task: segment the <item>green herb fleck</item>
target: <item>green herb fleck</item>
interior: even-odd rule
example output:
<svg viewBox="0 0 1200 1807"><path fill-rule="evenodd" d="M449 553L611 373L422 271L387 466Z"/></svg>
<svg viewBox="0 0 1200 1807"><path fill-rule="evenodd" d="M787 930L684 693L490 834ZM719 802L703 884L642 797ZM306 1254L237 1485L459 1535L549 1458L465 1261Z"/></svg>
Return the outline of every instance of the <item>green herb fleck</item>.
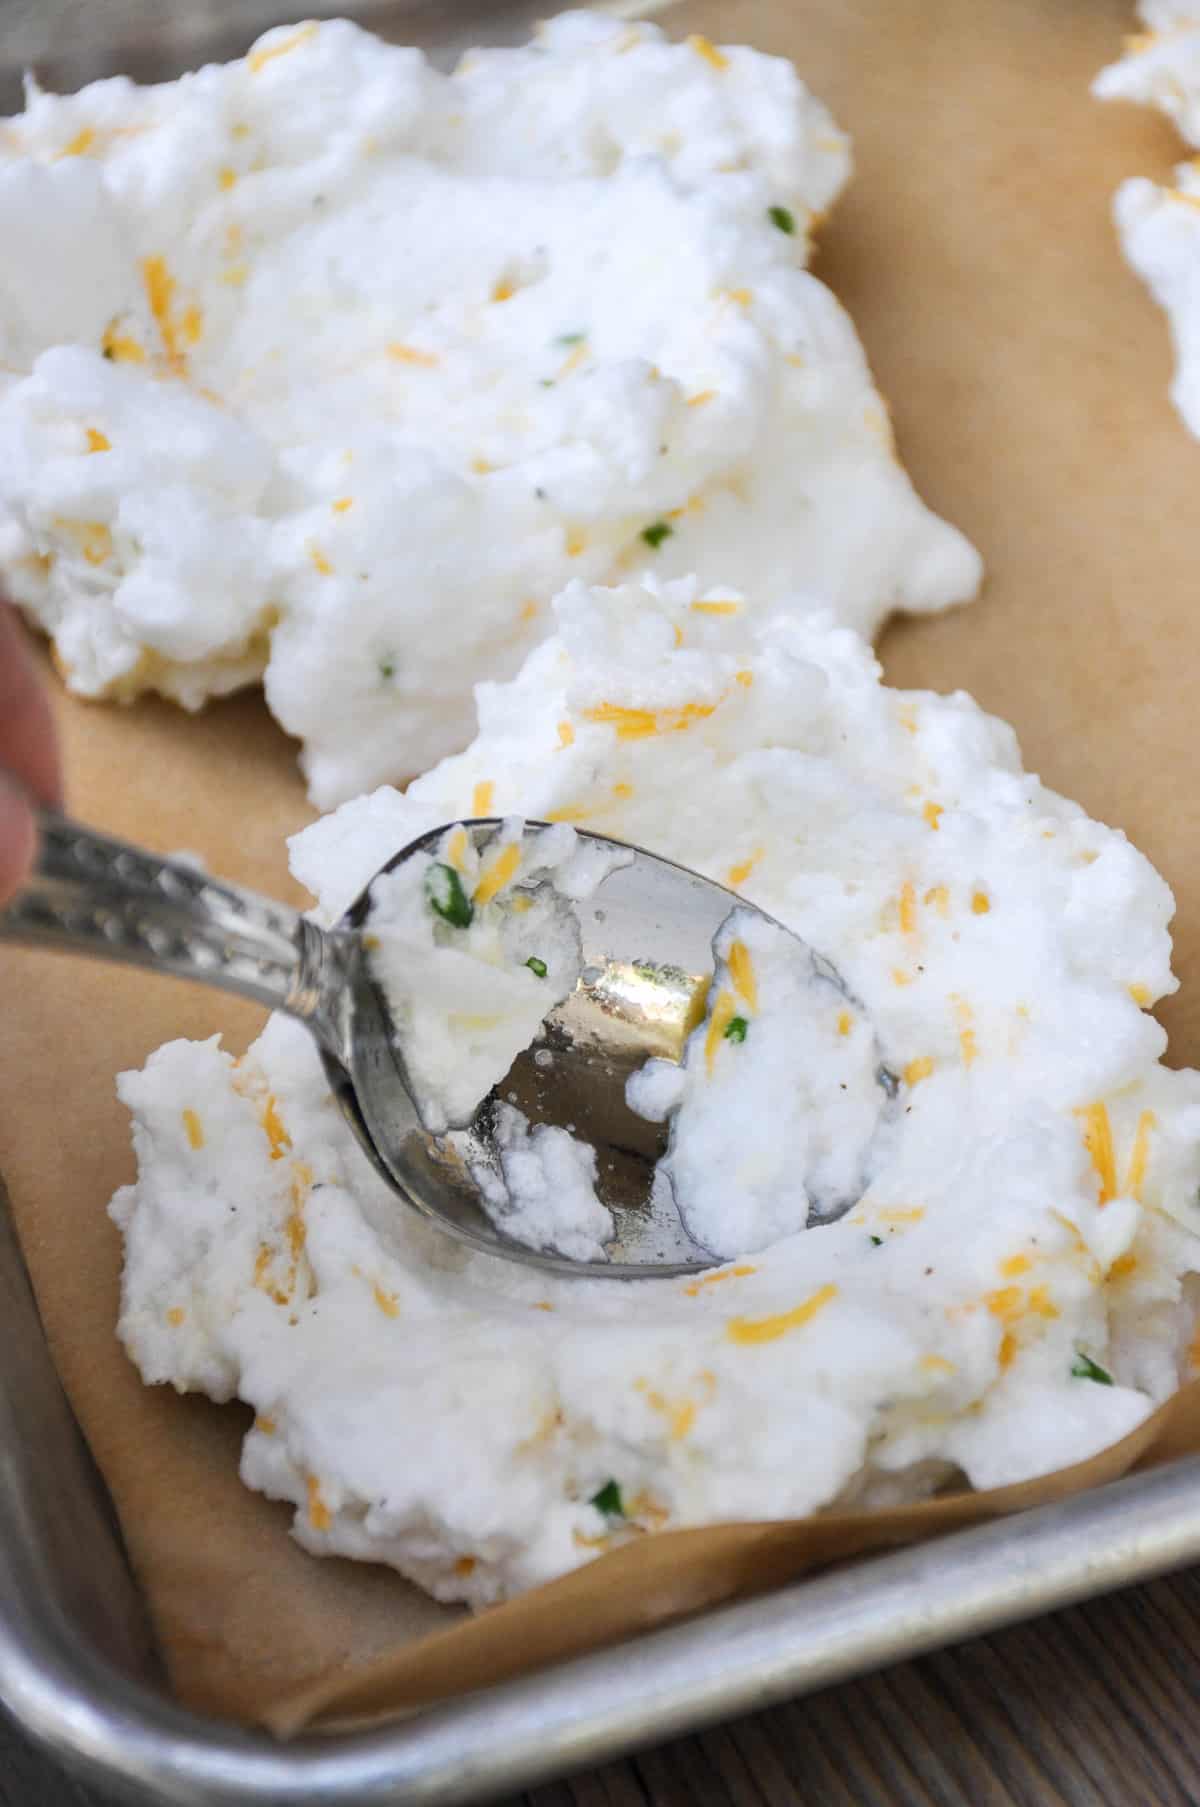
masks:
<svg viewBox="0 0 1200 1807"><path fill-rule="evenodd" d="M641 537L651 548L658 549L667 538L672 536L674 529L667 521L659 520L642 530Z"/></svg>
<svg viewBox="0 0 1200 1807"><path fill-rule="evenodd" d="M102 356L108 361L115 361L116 357L115 351L111 345L103 346Z"/></svg>
<svg viewBox="0 0 1200 1807"><path fill-rule="evenodd" d="M587 336L582 330L563 334L557 336L555 343L565 347L583 343Z"/></svg>
<svg viewBox="0 0 1200 1807"><path fill-rule="evenodd" d="M548 968L546 962L536 956L530 956L524 964L540 979L546 979Z"/></svg>
<svg viewBox="0 0 1200 1807"><path fill-rule="evenodd" d="M453 867L443 863L435 863L430 867L425 880L426 895L432 911L457 929L469 927L473 919L474 909L464 890L460 877Z"/></svg>
<svg viewBox="0 0 1200 1807"><path fill-rule="evenodd" d="M746 1018L739 1016L734 1016L730 1021L724 1031L724 1039L743 1044L746 1038L749 1025Z"/></svg>
<svg viewBox="0 0 1200 1807"><path fill-rule="evenodd" d="M377 665L380 678L386 682L390 682L394 678L396 671L396 665L394 659L388 654L377 661Z"/></svg>
<svg viewBox="0 0 1200 1807"><path fill-rule="evenodd" d="M589 1503L604 1515L612 1517L625 1517L620 1488L615 1479L610 1478L604 1485L591 1499Z"/></svg>
<svg viewBox="0 0 1200 1807"><path fill-rule="evenodd" d="M544 388L550 388L555 386L553 379L547 378L538 380L540 381L540 386Z"/></svg>
<svg viewBox="0 0 1200 1807"><path fill-rule="evenodd" d="M1077 1351L1076 1358L1071 1367L1072 1377L1090 1380L1108 1386L1114 1385L1111 1375L1084 1353Z"/></svg>
<svg viewBox="0 0 1200 1807"><path fill-rule="evenodd" d="M781 231L789 235L795 235L795 220L793 215L787 208L777 205L768 207L768 216L772 223Z"/></svg>
<svg viewBox="0 0 1200 1807"><path fill-rule="evenodd" d="M884 1239L871 1233L870 1240L873 1246L881 1246Z"/></svg>

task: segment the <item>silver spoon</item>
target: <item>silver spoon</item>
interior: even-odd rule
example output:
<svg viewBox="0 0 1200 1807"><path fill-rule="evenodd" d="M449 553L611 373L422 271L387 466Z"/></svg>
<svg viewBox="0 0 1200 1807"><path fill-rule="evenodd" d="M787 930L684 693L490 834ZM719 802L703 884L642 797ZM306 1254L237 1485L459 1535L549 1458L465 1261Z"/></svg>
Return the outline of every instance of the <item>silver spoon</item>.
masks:
<svg viewBox="0 0 1200 1807"><path fill-rule="evenodd" d="M45 811L39 816L40 852L32 879L0 916L0 940L109 958L221 987L288 1013L310 1029L338 1104L373 1165L407 1204L464 1244L545 1270L614 1278L679 1274L715 1265L718 1259L688 1236L666 1185L653 1185L655 1167L666 1146L666 1130L635 1115L625 1103L625 1081L650 1055L679 1060L687 1033L699 1019L713 966L712 941L722 923L744 900L692 871L636 848L578 909L584 969L573 993L545 1019L539 1036L493 1093L516 1103L531 1121L568 1127L598 1153L597 1195L612 1212L617 1232L606 1261L577 1261L509 1238L484 1208L471 1167L499 1165L491 1131L492 1098L484 1101L455 1149L425 1131L412 1102L386 999L372 976L364 941L374 880L415 855L434 855L447 824L414 840L384 865L333 929L325 931L286 906ZM497 819L462 824L482 852L502 826ZM578 831L580 842L623 847L608 837Z"/></svg>

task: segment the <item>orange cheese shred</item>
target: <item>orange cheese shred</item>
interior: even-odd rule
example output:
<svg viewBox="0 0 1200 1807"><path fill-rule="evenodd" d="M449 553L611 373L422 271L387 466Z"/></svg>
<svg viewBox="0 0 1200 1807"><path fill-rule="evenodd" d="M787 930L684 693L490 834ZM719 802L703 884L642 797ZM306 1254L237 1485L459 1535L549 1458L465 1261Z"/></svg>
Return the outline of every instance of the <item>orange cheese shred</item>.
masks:
<svg viewBox="0 0 1200 1807"><path fill-rule="evenodd" d="M757 982L752 959L744 943L739 938L731 944L728 955L727 964L736 989L751 1010L758 1009Z"/></svg>
<svg viewBox="0 0 1200 1807"><path fill-rule="evenodd" d="M838 1293L837 1285L826 1283L793 1310L759 1319L736 1318L729 1321L725 1330L729 1340L740 1345L757 1345L774 1341L810 1323Z"/></svg>
<svg viewBox="0 0 1200 1807"><path fill-rule="evenodd" d="M473 900L476 904L483 905L491 901L515 876L521 861L521 849L517 843L511 843L490 861L480 877L473 894Z"/></svg>
<svg viewBox="0 0 1200 1807"><path fill-rule="evenodd" d="M1106 1105L1101 1101L1088 1106L1077 1113L1084 1121L1084 1143L1099 1181L1099 1204L1103 1206L1118 1195L1111 1125Z"/></svg>
<svg viewBox="0 0 1200 1807"><path fill-rule="evenodd" d="M1150 1137L1157 1121L1153 1110L1144 1110L1139 1117L1124 1188L1125 1194L1140 1202L1149 1156Z"/></svg>

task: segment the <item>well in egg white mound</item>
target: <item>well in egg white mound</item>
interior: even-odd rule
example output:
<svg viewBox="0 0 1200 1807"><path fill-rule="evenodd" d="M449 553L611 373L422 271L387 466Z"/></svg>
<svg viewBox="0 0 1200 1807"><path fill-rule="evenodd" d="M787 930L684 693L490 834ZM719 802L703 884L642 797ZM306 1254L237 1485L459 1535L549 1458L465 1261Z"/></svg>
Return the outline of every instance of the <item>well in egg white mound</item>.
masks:
<svg viewBox="0 0 1200 1807"><path fill-rule="evenodd" d="M511 674L549 627L548 600L573 576L597 582L646 565L672 576L707 567L765 597L811 592L868 634L891 608L938 609L974 594L980 562L963 537L923 508L894 455L888 418L847 315L805 268L811 223L833 203L849 172L848 143L787 63L749 50L667 42L656 28L579 13L553 20L529 49L473 53L451 77L339 20L268 33L245 60L148 89L114 78L62 99L31 89L26 110L0 133L0 223L7 251L0 283L0 569L15 595L51 635L71 687L90 697L157 689L191 707L262 675L271 711L300 740L313 798L323 806L422 769L470 738L472 683Z"/></svg>
<svg viewBox="0 0 1200 1807"><path fill-rule="evenodd" d="M469 1253L422 1226L373 1175L340 1118L303 1030L278 1017L238 1067L214 1042L169 1044L119 1084L133 1115L140 1176L112 1205L126 1248L120 1334L146 1380L249 1401L259 1414L241 1461L247 1484L295 1504L295 1534L308 1549L389 1562L440 1597L487 1603L584 1562L619 1539L666 1527L805 1514L838 1501L909 1497L956 1470L982 1488L1085 1458L1134 1426L1188 1371L1190 1277L1200 1266L1200 1077L1160 1066L1164 1032L1141 1007L1171 990L1168 888L1130 844L1022 771L1013 734L966 699L884 689L867 645L820 615L707 611L693 583L567 590L556 604L557 630L510 684L481 686L476 742L399 795L385 788L332 814L293 842L293 866L331 921L397 846L466 810L478 782L494 784L496 810L563 815L645 844L742 889L836 963L902 1080L895 1142L864 1198L839 1222L789 1237L700 1281L570 1282ZM1081 1377L1085 1356L1116 1383Z"/></svg>
<svg viewBox="0 0 1200 1807"><path fill-rule="evenodd" d="M1170 396L1189 430L1200 438L1200 158L1178 165L1173 188L1139 177L1123 182L1114 199L1114 218L1126 258L1167 314L1177 364ZM1157 106L1176 126L1190 145L1200 149L1200 5L1185 7L1145 0L1139 10L1149 33L1129 39L1124 59L1103 71L1092 86L1100 98L1138 101Z"/></svg>

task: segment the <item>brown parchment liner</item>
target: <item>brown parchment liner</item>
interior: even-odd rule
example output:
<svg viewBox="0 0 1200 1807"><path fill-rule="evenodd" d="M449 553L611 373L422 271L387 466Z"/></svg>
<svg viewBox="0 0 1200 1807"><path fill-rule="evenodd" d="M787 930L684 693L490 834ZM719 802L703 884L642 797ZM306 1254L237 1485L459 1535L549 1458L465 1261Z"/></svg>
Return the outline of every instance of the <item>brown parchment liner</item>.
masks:
<svg viewBox="0 0 1200 1807"><path fill-rule="evenodd" d="M976 539L990 573L984 601L968 611L894 627L883 642L888 675L897 684L966 689L1018 727L1028 765L1102 819L1122 825L1174 884L1180 996L1165 1007L1176 1062L1200 1059L1200 787L1195 782L1195 582L1200 453L1169 408L1167 327L1120 260L1107 214L1113 187L1128 173L1163 176L1179 150L1169 129L1149 113L1091 102L1088 81L1117 52L1128 21L1124 0L811 0L690 0L662 16L669 28L786 53L854 135L857 177L827 230L818 267L852 311L895 417L901 454L926 499ZM120 1243L103 1210L113 1188L133 1176L127 1124L112 1079L169 1037L221 1031L239 1049L256 1029L258 1013L216 993L88 963L6 952L0 959L0 1157L54 1356L113 1497L177 1695L197 1708L289 1732L314 1719L381 1713L476 1687L793 1576L807 1566L1042 1502L1200 1446L1200 1386L1191 1384L1124 1441L1092 1461L1023 1486L896 1511L648 1536L561 1581L476 1619L434 1604L386 1569L309 1558L287 1537L288 1511L247 1493L235 1477L246 1412L143 1387L114 1339ZM195 719L151 700L126 711L84 705L55 687L76 814L165 851L194 849L231 877L302 902L286 873L282 838L310 818L290 746L253 695L217 705Z"/></svg>

